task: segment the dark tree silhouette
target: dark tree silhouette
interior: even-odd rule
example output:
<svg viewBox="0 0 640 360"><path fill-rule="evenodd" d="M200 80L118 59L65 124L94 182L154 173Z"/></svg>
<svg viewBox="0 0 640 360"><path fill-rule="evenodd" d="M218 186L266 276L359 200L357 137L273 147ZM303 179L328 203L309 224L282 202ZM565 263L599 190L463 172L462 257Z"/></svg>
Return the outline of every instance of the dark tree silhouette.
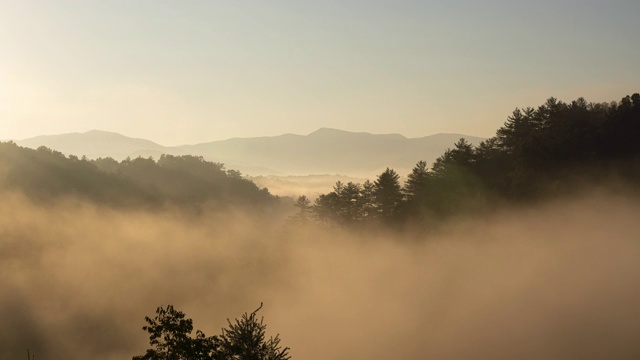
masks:
<svg viewBox="0 0 640 360"><path fill-rule="evenodd" d="M375 184L368 180L366 180L361 187L361 194L359 200L359 206L361 210L362 219L365 221L370 222L374 219L377 213L376 206L377 208L376 199L375 188Z"/></svg>
<svg viewBox="0 0 640 360"><path fill-rule="evenodd" d="M375 187L375 192L377 215L386 220L392 219L396 214L399 206L402 200L402 196L401 187L399 181L399 175L392 169L388 168L378 176L374 183Z"/></svg>
<svg viewBox="0 0 640 360"><path fill-rule="evenodd" d="M421 208L425 207L430 202L428 189L430 185L431 177L426 161L419 161L408 176L402 191L404 198L404 216L413 216L419 212Z"/></svg>
<svg viewBox="0 0 640 360"><path fill-rule="evenodd" d="M313 208L312 208L318 222L326 225L336 221L337 217L337 213L338 205L339 201L338 196L335 192L331 192L327 194L321 194L314 202Z"/></svg>
<svg viewBox="0 0 640 360"><path fill-rule="evenodd" d="M198 329L195 337L190 336L193 329L192 320L186 317L183 312L175 310L171 304L167 308L159 307L154 318L145 317L147 325L142 328L150 334L150 344L152 348L147 350L145 355L134 356L132 360L286 360L290 359L288 348L281 348L279 336L266 339L266 326L261 317L258 321L256 314L262 307L262 303L259 308L251 313L244 313L241 318L234 321L227 320L229 327L222 330L222 335L208 337Z"/></svg>
<svg viewBox="0 0 640 360"><path fill-rule="evenodd" d="M612 178L633 186L640 184L640 94L636 93L611 103L589 103L581 97L568 104L551 97L538 108L516 109L494 136L475 147L463 139L457 142L433 163L431 169L427 169L425 162L419 162L408 177L402 192L403 199L398 197L397 174L388 169L375 180L373 192L363 184L359 196L361 219L368 220L375 217L383 220L400 221L409 217L438 215L442 216L486 209L486 205L494 201L527 202L571 193L586 183L593 184ZM329 205L338 200L338 193L321 198L323 218L331 218L330 209L339 212L341 208Z"/></svg>
<svg viewBox="0 0 640 360"><path fill-rule="evenodd" d="M404 195L406 201L411 202L420 197L423 192L428 185L428 181L430 176L428 169L427 163L424 161L419 161L408 176L402 191Z"/></svg>
<svg viewBox="0 0 640 360"><path fill-rule="evenodd" d="M175 310L171 304L166 309L162 307L157 307L155 318L145 317L147 325L142 328L150 334L149 340L152 348L147 350L145 355L138 356L134 356L132 360L184 360L199 359L203 360L214 359L219 359L218 354L218 345L219 341L217 337L206 337L199 329L196 333L195 339L190 336L193 329L192 320L185 317L183 312Z"/></svg>
<svg viewBox="0 0 640 360"><path fill-rule="evenodd" d="M463 138L454 144L454 148L446 150L444 154L437 159L432 166L430 187L426 192L426 196L432 203L428 205L438 214L444 215L464 210L471 201L475 201L482 192L481 182L477 178L474 172L474 168L476 163L476 155L474 147Z"/></svg>
<svg viewBox="0 0 640 360"><path fill-rule="evenodd" d="M297 198L293 206L298 207L299 211L296 215L291 216L289 220L294 223L304 224L309 222L309 213L312 208L310 200L304 195Z"/></svg>
<svg viewBox="0 0 640 360"><path fill-rule="evenodd" d="M291 358L288 354L289 348L281 348L279 336L274 337L267 339L265 334L266 326L263 321L263 318L257 319L256 314L262 306L262 303L260 307L251 313L244 313L240 319L236 319L233 323L228 320L228 329L223 329L220 338L219 359L228 360L286 360Z"/></svg>
<svg viewBox="0 0 640 360"><path fill-rule="evenodd" d="M362 215L360 198L361 194L361 185L349 181L345 186L339 181L334 190L338 196L338 218L341 223L348 224L352 224L362 220Z"/></svg>
<svg viewBox="0 0 640 360"><path fill-rule="evenodd" d="M361 185L349 181L346 185L339 181L334 186L334 190L330 193L323 195L316 199L313 209L317 217L323 222L331 222L344 225L354 224L362 220L363 215L362 211L361 192Z"/></svg>

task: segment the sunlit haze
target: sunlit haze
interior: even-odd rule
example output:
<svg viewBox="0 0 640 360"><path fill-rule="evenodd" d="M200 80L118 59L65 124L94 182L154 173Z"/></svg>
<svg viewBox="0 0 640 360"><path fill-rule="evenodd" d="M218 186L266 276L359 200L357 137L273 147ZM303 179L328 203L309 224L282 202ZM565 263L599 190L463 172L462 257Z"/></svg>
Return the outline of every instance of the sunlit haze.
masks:
<svg viewBox="0 0 640 360"><path fill-rule="evenodd" d="M536 106L552 95L567 102L581 96L592 102L610 101L635 92L640 81L640 2L628 0L598 1L384 1L23 1L0 1L0 139L22 139L39 135L104 130L149 139L165 145L195 143L235 137L267 136L288 133L307 134L321 127L377 133L397 133L410 137L449 132L491 137L515 107Z"/></svg>
<svg viewBox="0 0 640 360"><path fill-rule="evenodd" d="M200 0L0 0L0 359L50 360L257 359L281 360L640 359L640 11L640 0L466 0L238 1Z"/></svg>

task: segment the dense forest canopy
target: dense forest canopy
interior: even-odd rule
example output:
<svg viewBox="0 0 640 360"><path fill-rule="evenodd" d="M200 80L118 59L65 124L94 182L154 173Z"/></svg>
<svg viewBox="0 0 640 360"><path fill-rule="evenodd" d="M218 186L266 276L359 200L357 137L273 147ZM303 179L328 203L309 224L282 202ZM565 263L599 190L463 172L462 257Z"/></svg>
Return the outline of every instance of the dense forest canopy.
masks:
<svg viewBox="0 0 640 360"><path fill-rule="evenodd" d="M31 197L40 200L52 200L67 196L73 196L100 204L116 206L132 206L159 207L168 205L197 208L206 205L222 208L233 206L253 207L257 208L268 205L274 205L277 199L264 188L260 189L251 181L243 177L239 171L225 169L223 164L205 161L202 157L186 155L182 156L162 155L157 161L150 158L128 158L119 162L111 158L100 158L92 160L71 155L67 157L60 152L43 147L36 149L22 148L11 142L0 143L0 166L4 188L10 190L18 190Z"/></svg>
<svg viewBox="0 0 640 360"><path fill-rule="evenodd" d="M582 97L568 104L551 97L537 108L516 109L494 136L474 146L462 138L437 159L430 167L423 161L418 162L402 186L398 176L393 169L387 169L372 183L368 181L363 184L337 182L333 191L318 197L312 209L316 219L322 223L343 224L400 223L407 220L421 220L473 211L483 211L496 202L526 202L570 193L586 184L596 184L614 179L634 185L640 178L640 94L636 93L617 102L605 103L589 103Z"/></svg>

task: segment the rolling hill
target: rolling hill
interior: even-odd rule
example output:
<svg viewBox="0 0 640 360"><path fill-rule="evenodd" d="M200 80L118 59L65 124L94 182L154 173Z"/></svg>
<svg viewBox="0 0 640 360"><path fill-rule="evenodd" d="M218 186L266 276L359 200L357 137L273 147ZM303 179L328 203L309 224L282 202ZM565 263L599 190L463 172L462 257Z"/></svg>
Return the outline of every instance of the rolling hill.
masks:
<svg viewBox="0 0 640 360"><path fill-rule="evenodd" d="M269 137L239 138L189 145L166 147L148 140L132 138L116 133L94 130L84 133L43 136L17 141L18 145L34 148L45 146L59 151L68 155L85 156L89 158L112 157L117 160L129 157L152 157L157 158L162 154L182 155L186 154L203 156L206 160L224 163L227 168L236 169L251 175L283 175L338 174L369 177L381 172L387 167L392 167L402 174L406 174L420 159L431 163L456 141L463 137L473 144L478 144L483 138L458 134L439 134L415 138L408 138L398 134L373 134L361 132L351 132L327 128L322 128L307 135L287 134Z"/></svg>

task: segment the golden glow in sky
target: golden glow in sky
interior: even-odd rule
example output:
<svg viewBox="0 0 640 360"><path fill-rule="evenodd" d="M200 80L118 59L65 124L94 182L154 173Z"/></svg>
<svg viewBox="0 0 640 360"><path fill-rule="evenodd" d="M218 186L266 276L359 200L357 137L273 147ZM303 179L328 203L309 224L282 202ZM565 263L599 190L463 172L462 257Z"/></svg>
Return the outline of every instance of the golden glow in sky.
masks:
<svg viewBox="0 0 640 360"><path fill-rule="evenodd" d="M228 138L311 132L321 127L377 133L399 133L412 138L440 132L452 132L491 137L515 107L538 106L551 95L567 102L581 96L590 101L611 101L640 90L640 24L640 2L623 0L601 1L444 1L81 1L0 1L0 139L20 139L34 136L99 129L145 138L167 145L202 142Z"/></svg>

